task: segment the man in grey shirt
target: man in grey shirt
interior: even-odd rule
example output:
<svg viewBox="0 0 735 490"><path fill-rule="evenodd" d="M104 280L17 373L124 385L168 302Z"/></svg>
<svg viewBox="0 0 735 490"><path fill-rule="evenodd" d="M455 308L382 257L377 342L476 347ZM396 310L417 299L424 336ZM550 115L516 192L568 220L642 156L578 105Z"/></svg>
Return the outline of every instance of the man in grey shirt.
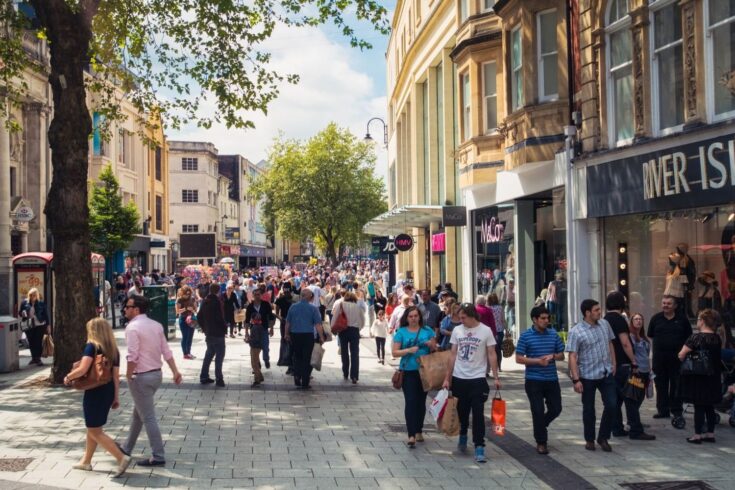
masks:
<svg viewBox="0 0 735 490"><path fill-rule="evenodd" d="M596 423L595 406L596 391L599 390L603 401L604 408L596 441L605 452L613 451L608 442L611 435L613 421L617 405L617 394L615 380L615 353L612 341L615 336L608 322L602 318L602 308L596 300L586 299L581 303L581 311L585 319L570 330L565 350L569 353L569 367L575 392L582 394L584 435L586 443L585 450L595 450L595 427Z"/></svg>
<svg viewBox="0 0 735 490"><path fill-rule="evenodd" d="M431 327L438 336L442 312L439 306L431 300L431 292L428 290L421 290L421 301L418 306L419 309L423 317L424 325Z"/></svg>

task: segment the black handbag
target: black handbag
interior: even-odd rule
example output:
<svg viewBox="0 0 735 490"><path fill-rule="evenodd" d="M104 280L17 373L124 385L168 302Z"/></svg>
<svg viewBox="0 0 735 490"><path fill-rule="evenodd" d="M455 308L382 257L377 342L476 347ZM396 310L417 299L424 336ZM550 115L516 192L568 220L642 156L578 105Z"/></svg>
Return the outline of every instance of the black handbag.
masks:
<svg viewBox="0 0 735 490"><path fill-rule="evenodd" d="M636 401L642 401L645 396L645 384L641 378L634 374L629 377L627 382L623 390L623 394L624 398L630 399Z"/></svg>
<svg viewBox="0 0 735 490"><path fill-rule="evenodd" d="M280 343L279 356L277 363L278 366L290 366L291 362L292 356L291 344L284 339L281 339Z"/></svg>
<svg viewBox="0 0 735 490"><path fill-rule="evenodd" d="M709 352L705 349L699 349L694 351L689 352L683 361L680 368L680 374L684 376L709 376L714 374L714 370L712 360L710 359Z"/></svg>

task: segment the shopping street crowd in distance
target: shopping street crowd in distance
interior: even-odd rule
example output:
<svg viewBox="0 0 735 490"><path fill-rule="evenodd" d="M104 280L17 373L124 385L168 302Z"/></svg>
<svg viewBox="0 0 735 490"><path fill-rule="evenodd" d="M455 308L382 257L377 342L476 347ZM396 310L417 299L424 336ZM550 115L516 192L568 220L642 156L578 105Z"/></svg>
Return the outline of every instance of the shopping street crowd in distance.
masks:
<svg viewBox="0 0 735 490"><path fill-rule="evenodd" d="M312 369L320 367L325 345L336 338L345 382L358 384L360 337L365 328L376 343L377 361L384 364L387 339L393 357L401 360L392 384L404 393L407 449L424 441L423 428L429 392L418 368L421 357L443 352L449 361L439 388L451 389L458 422L458 451L466 453L471 419L475 462L486 462L484 409L490 395L489 378L499 391L502 358L515 354L517 363L525 365L525 390L529 401L537 453L548 454L548 427L562 412L561 390L556 363L568 357L570 379L582 402L585 449L612 452L611 437L627 437L636 441L655 441L655 436L644 431L640 416L640 405L655 392L656 418L671 418L673 427L683 428L683 402L694 404L694 433L685 440L691 444L715 443L716 409L732 411L732 359L735 352L731 334L716 311L706 309L698 313L696 333L671 296L662 297L660 311L647 322L640 314L627 311L625 297L617 291L606 296L605 312L596 300L584 300L579 307L583 319L568 332L566 343L550 325L551 315L543 304L535 304L529 317L532 326L517 336L514 316L508 313L507 302L515 298L493 292L462 304L449 283L435 289L416 291L412 284L400 279L393 291L385 291L388 278L387 264L382 261L349 261L332 268L325 264L271 269L269 275L251 269L219 283L204 275L200 284L189 284L186 278L162 275L153 280L177 284L176 312L184 359L195 360L190 350L194 332L202 330L207 344L198 382L225 387L222 369L226 338L242 338L249 346L254 388L263 382L262 368L271 368L270 343L277 322L282 332L277 364L287 367L297 389L311 390ZM119 297L126 320L127 366L125 376L135 406L126 443L118 445L102 431L110 409L119 406L119 356L110 324L97 318L87 324L88 340L80 366L69 374L68 383L85 373L95 356L105 354L113 371L112 381L84 392L83 408L88 433L85 454L75 468L89 471L96 446L101 445L118 460L117 477L125 472L140 431L145 427L153 454L136 463L140 466L165 466L164 446L155 411L155 394L162 381L162 364L167 362L177 384L183 382L160 324L147 317L148 300L140 294L145 277L122 277ZM599 390L604 408L598 429L594 401ZM209 375L214 360L214 379Z"/></svg>

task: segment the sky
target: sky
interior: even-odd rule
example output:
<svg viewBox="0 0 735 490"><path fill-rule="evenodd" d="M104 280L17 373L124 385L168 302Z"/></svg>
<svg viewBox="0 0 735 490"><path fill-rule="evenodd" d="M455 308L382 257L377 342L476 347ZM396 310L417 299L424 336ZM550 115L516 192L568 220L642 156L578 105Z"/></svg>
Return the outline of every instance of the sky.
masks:
<svg viewBox="0 0 735 490"><path fill-rule="evenodd" d="M350 47L349 39L342 37L334 27L329 25L316 28L278 28L264 46L272 55L271 67L283 75L293 73L300 75L300 82L296 86L283 81L279 97L269 106L267 116L259 113L253 118L255 129L228 129L223 125L213 125L209 130L192 126L168 132L168 139L212 142L218 149L220 154L240 154L254 162L266 159L269 147L280 132L287 138L308 139L332 122L349 129L361 139L365 136L367 122L373 117L379 117L386 121L386 105L385 55L388 37L373 30L369 24L352 25L362 38L373 44L373 49L363 51ZM370 125L370 133L378 142L375 147L377 159L376 174L385 179L387 172L387 150L382 146L383 128L379 121Z"/></svg>

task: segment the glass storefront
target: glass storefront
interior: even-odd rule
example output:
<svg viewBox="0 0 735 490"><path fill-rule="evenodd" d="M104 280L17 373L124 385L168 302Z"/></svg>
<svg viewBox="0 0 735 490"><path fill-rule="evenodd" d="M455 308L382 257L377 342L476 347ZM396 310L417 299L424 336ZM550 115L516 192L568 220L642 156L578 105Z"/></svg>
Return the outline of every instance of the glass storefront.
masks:
<svg viewBox="0 0 735 490"><path fill-rule="evenodd" d="M604 218L604 262L606 291L620 290L629 297L630 312L641 312L647 319L660 310L660 298L666 293L679 298L679 308L694 322L697 312L704 308L713 308L725 314L725 320L731 323L735 315L735 205L718 206Z"/></svg>
<svg viewBox="0 0 735 490"><path fill-rule="evenodd" d="M512 204L483 208L472 212L473 237L474 241L473 245L475 261L474 266L475 275L474 296L481 294L485 295L494 292L500 300L505 294L504 289L509 278L514 278L514 258L513 253L514 227L514 208Z"/></svg>

